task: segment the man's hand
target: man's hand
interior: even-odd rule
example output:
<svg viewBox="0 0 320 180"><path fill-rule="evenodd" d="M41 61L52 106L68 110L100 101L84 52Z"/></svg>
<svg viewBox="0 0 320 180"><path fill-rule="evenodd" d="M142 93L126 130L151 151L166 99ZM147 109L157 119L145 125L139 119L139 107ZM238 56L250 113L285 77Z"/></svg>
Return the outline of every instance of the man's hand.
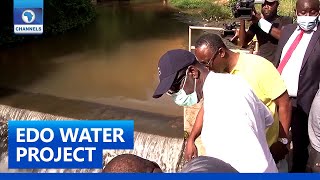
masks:
<svg viewBox="0 0 320 180"><path fill-rule="evenodd" d="M229 39L230 42L236 45L238 45L238 40L239 36L240 32L239 34L239 29L235 29L237 30L234 30L235 34L232 38Z"/></svg>
<svg viewBox="0 0 320 180"><path fill-rule="evenodd" d="M273 157L276 164L281 160L285 158L286 154L287 155L289 151L287 146L282 143L278 141L276 142L275 143L271 145L270 150L271 153Z"/></svg>
<svg viewBox="0 0 320 180"><path fill-rule="evenodd" d="M252 12L252 20L251 18L252 23L259 23L257 22L261 19L264 19L263 14L259 13L257 13L257 10L256 12L255 7Z"/></svg>
<svg viewBox="0 0 320 180"><path fill-rule="evenodd" d="M187 142L185 152L185 159L188 161L192 159L193 157L197 157L198 155L198 151L194 141L190 139L188 139Z"/></svg>

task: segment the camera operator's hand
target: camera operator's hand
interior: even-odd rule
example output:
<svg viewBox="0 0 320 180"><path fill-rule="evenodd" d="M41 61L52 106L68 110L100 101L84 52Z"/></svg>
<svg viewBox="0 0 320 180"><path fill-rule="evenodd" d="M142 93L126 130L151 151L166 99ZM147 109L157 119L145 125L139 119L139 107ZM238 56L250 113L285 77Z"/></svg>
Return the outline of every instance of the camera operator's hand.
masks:
<svg viewBox="0 0 320 180"><path fill-rule="evenodd" d="M236 45L238 45L238 40L240 33L239 29L236 29L234 30L235 34L233 37L229 39L230 42Z"/></svg>
<svg viewBox="0 0 320 180"><path fill-rule="evenodd" d="M254 23L259 23L257 22L261 19L264 19L263 14L259 13L256 13L258 12L254 9L256 8L253 8L252 15L252 20L250 20Z"/></svg>
<svg viewBox="0 0 320 180"><path fill-rule="evenodd" d="M239 37L240 32L239 29L235 29L234 31L235 33L234 37Z"/></svg>

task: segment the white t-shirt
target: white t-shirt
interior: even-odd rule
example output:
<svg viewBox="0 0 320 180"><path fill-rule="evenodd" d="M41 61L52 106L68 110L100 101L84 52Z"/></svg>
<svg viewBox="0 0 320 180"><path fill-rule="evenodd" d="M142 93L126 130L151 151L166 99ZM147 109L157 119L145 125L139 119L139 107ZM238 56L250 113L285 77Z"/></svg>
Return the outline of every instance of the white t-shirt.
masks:
<svg viewBox="0 0 320 180"><path fill-rule="evenodd" d="M269 149L266 139L265 129L273 123L272 115L265 105L257 98L246 81L239 76L228 74L222 74L210 72L205 80L203 88L204 102L204 113L203 126L201 134L201 138L206 151L206 155L220 159L228 163L241 173L251 173L274 172L278 172L277 168Z"/></svg>

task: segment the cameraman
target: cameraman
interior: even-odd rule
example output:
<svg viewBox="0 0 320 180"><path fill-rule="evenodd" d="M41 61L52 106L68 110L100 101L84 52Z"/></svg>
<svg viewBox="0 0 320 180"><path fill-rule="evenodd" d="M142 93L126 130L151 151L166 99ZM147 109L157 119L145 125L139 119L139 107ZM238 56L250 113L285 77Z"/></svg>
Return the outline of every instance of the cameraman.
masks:
<svg viewBox="0 0 320 180"><path fill-rule="evenodd" d="M247 45L253 38L256 35L258 41L259 47L257 54L269 60L275 65L275 62L273 62L274 57L274 53L277 47L278 41L280 37L282 27L288 24L293 24L293 19L288 16L278 16L277 11L279 4L278 0L265 0L264 4L262 4L261 10L262 14L256 12L254 8L253 12L252 19L251 18L252 23L249 28L249 29L246 33L245 28L245 20L240 20L239 40L239 45L244 48L247 46Z"/></svg>

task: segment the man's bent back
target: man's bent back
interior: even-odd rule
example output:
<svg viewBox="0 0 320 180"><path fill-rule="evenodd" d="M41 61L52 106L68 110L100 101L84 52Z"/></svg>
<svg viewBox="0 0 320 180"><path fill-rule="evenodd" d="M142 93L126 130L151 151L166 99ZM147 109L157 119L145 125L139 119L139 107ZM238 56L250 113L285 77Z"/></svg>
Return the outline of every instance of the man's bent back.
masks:
<svg viewBox="0 0 320 180"><path fill-rule="evenodd" d="M278 172L277 168L271 154L266 140L265 129L273 123L273 119L271 114L264 104L257 98L246 81L239 76L227 74L218 74L210 72L207 77L203 86L204 104L204 116L201 136L207 155L220 159L228 163L240 172Z"/></svg>

